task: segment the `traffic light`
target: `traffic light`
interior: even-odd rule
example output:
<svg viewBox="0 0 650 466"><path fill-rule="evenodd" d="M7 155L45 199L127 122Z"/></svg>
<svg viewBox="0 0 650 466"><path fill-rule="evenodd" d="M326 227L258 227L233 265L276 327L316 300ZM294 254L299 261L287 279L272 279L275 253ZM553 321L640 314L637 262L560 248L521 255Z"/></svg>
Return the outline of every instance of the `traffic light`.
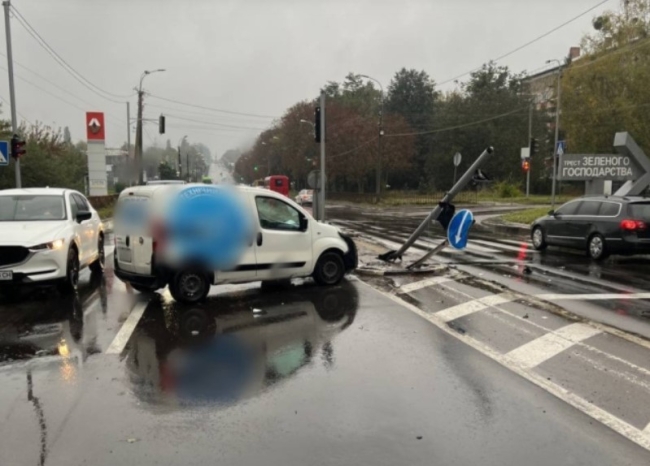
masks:
<svg viewBox="0 0 650 466"><path fill-rule="evenodd" d="M11 139L11 157L17 160L26 153L25 144L26 144L24 140L20 139L18 135L14 134Z"/></svg>
<svg viewBox="0 0 650 466"><path fill-rule="evenodd" d="M258 171L258 166L254 166L254 171L258 172L256 171Z"/></svg>
<svg viewBox="0 0 650 466"><path fill-rule="evenodd" d="M526 173L530 171L530 159L527 158L527 159L522 160L522 170L525 174Z"/></svg>
<svg viewBox="0 0 650 466"><path fill-rule="evenodd" d="M320 106L319 106L315 108L314 119L314 139L316 143L320 143L321 141L321 110Z"/></svg>
<svg viewBox="0 0 650 466"><path fill-rule="evenodd" d="M165 117L164 115L160 115L159 118L159 134L164 134L165 132Z"/></svg>
<svg viewBox="0 0 650 466"><path fill-rule="evenodd" d="M531 137L529 145L530 151L530 157L539 152L539 143L537 139Z"/></svg>

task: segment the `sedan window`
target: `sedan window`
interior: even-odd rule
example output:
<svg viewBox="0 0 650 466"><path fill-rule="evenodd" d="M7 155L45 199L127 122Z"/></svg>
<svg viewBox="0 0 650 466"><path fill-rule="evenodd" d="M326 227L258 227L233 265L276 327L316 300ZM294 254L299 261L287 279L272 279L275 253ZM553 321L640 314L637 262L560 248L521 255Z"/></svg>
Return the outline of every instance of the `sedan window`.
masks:
<svg viewBox="0 0 650 466"><path fill-rule="evenodd" d="M628 209L629 211L629 215L637 219L650 220L650 203L633 203L629 205Z"/></svg>
<svg viewBox="0 0 650 466"><path fill-rule="evenodd" d="M599 216L612 217L617 216L620 210L620 204L612 202L603 202L599 212Z"/></svg>
<svg viewBox="0 0 650 466"><path fill-rule="evenodd" d="M597 216L600 206L600 202L596 201L582 201L577 211L577 215L584 216Z"/></svg>
<svg viewBox="0 0 650 466"><path fill-rule="evenodd" d="M556 214L561 215L575 215L581 202L575 201L571 202L569 202L557 209Z"/></svg>

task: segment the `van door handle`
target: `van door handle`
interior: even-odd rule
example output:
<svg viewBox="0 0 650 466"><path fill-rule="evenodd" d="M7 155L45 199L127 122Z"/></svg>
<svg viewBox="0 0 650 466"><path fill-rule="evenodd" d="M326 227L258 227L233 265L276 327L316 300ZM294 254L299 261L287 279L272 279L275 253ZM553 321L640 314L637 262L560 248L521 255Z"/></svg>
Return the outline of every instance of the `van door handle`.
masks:
<svg viewBox="0 0 650 466"><path fill-rule="evenodd" d="M262 232L258 232L257 237L257 246L261 246L263 242L263 237Z"/></svg>

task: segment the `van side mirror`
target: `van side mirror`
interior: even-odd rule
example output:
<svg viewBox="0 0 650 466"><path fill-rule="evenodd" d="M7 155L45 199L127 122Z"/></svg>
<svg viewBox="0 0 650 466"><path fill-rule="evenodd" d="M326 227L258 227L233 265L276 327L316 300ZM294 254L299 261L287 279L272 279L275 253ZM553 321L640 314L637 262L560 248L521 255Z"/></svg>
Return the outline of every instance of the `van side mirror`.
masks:
<svg viewBox="0 0 650 466"><path fill-rule="evenodd" d="M308 219L303 215L301 215L300 218L300 230L302 231L306 231L308 227Z"/></svg>
<svg viewBox="0 0 650 466"><path fill-rule="evenodd" d="M76 220L78 223L82 223L83 221L88 220L92 218L92 213L89 211L78 211L78 212L76 216Z"/></svg>

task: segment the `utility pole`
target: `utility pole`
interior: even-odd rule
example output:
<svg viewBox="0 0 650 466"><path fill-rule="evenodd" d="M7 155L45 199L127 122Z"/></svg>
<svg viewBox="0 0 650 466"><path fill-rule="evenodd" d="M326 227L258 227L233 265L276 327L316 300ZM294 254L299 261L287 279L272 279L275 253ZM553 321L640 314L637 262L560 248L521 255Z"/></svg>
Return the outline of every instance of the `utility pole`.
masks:
<svg viewBox="0 0 650 466"><path fill-rule="evenodd" d="M137 122L136 128L135 151L135 163L137 174L136 180L139 185L143 184L142 146L143 140L142 130L143 118L143 93L144 95L141 84L138 93L138 99Z"/></svg>
<svg viewBox="0 0 650 466"><path fill-rule="evenodd" d="M532 143L531 145L532 137L532 129L533 107L533 102L531 102L529 112L528 136L529 146L529 158L532 163ZM530 197L529 196L530 186L530 167L526 174L526 198Z"/></svg>
<svg viewBox="0 0 650 466"><path fill-rule="evenodd" d="M8 71L8 75L10 99L12 130L13 134L17 134L18 129L14 82L12 45L11 39L10 18L10 9L11 5L9 0L5 0L3 3L5 20L6 40ZM16 188L22 188L20 165L20 157L15 157L15 180ZM11 156L14 154L8 154Z"/></svg>
<svg viewBox="0 0 650 466"><path fill-rule="evenodd" d="M166 69L157 69L155 70L146 70L142 73L137 91L138 95L138 101L137 120L136 131L135 150L136 168L138 172L137 179L139 185L144 183L143 177L142 156L143 150L142 146L143 142L142 126L143 124L143 107L144 93L142 85L144 78L150 74L158 72L164 72Z"/></svg>
<svg viewBox="0 0 650 466"><path fill-rule="evenodd" d="M557 167L557 157L556 153L558 145L559 135L559 126L561 95L561 62L556 59L552 60L548 60L547 63L553 62L557 62L558 67L557 70L557 92L556 111L555 134L555 140L552 157L553 163L552 186L552 208L555 208L556 189Z"/></svg>
<svg viewBox="0 0 650 466"><path fill-rule="evenodd" d="M320 213L319 218L321 221L325 221L325 186L326 182L325 149L325 140L326 136L325 129L326 128L325 121L326 116L325 105L325 95L324 91L321 91L320 100L321 115L320 122L320 132L321 136L320 149L320 189L318 193L319 195L319 209Z"/></svg>
<svg viewBox="0 0 650 466"><path fill-rule="evenodd" d="M126 159L128 164L132 167L133 167L133 161L131 157L131 143L130 120L130 102L126 101L127 124L127 157ZM133 179L129 179L129 183L131 183Z"/></svg>
<svg viewBox="0 0 650 466"><path fill-rule="evenodd" d="M384 134L383 123L384 90L380 81L368 75L361 75L359 76L376 82L379 86L380 90L380 95L379 124L378 148L376 166L376 201L379 202L381 195L381 185L382 157L382 138Z"/></svg>

